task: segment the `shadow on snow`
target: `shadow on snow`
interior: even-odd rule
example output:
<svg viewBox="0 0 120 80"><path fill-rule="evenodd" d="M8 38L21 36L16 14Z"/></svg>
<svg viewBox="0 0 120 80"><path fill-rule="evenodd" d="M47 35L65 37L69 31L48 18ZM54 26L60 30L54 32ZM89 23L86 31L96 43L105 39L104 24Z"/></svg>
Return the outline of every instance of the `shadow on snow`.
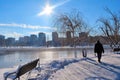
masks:
<svg viewBox="0 0 120 80"><path fill-rule="evenodd" d="M112 72L117 76L115 80L120 80L120 66L117 66L115 65L102 62L103 63L96 63L96 61L90 58L87 58L86 61L100 67L105 69L106 70L110 71L111 72ZM84 80L109 80L109 79L102 77L98 76L100 77L89 77Z"/></svg>

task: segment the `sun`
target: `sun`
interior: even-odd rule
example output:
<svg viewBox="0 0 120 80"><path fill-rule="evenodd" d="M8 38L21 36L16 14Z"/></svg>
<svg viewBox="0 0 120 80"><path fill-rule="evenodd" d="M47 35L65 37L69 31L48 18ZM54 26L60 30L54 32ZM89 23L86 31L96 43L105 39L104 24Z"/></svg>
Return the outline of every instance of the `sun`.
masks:
<svg viewBox="0 0 120 80"><path fill-rule="evenodd" d="M49 4L47 4L44 9L45 10L43 10L45 14L50 15L53 11L52 5L51 7Z"/></svg>
<svg viewBox="0 0 120 80"><path fill-rule="evenodd" d="M42 11L40 11L37 15L37 16L50 15L54 12L55 8L59 7L59 6L63 5L71 0L65 0L65 1L58 3L54 5L50 5L48 1L42 9Z"/></svg>
<svg viewBox="0 0 120 80"><path fill-rule="evenodd" d="M50 4L46 4L46 5L40 13L38 13L38 16L46 15L50 15L53 11L54 7L49 5Z"/></svg>

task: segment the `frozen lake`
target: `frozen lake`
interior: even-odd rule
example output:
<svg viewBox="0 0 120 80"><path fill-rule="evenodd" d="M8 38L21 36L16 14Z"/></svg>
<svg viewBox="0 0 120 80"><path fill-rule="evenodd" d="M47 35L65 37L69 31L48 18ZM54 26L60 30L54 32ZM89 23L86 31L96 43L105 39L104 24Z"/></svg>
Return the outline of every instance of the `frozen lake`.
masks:
<svg viewBox="0 0 120 80"><path fill-rule="evenodd" d="M38 49L34 50L30 49L32 50L15 50L6 52L2 54L0 54L0 68L6 68L21 65L19 64L23 64L31 61L37 58L41 59L40 60L40 63L43 64L47 63L53 60L58 60L68 58L82 58L82 49L80 48L76 48L76 50L73 48L44 48L46 49L41 48L43 49ZM94 57L94 53L93 48L88 48L87 51L88 57ZM105 50L105 54L108 53L112 53L111 50L106 48Z"/></svg>

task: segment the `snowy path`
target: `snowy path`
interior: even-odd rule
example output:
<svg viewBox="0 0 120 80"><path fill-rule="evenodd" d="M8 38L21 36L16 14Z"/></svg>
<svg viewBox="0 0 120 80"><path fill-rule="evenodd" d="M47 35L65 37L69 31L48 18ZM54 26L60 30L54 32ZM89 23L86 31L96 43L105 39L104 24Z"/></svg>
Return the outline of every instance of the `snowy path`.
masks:
<svg viewBox="0 0 120 80"><path fill-rule="evenodd" d="M102 56L102 63L98 63L97 60L97 58L92 55L86 59L81 58L79 59L73 59L67 60L55 61L51 62L51 63L44 66L43 67L43 71L41 72L42 76L38 77L35 79L32 80L120 80L120 54L104 54L104 56ZM0 80L3 80L3 73L7 71L15 69L14 70L17 68L7 68L5 69L0 69ZM33 75L37 73L36 72L34 73L33 74ZM23 77L22 80L25 80Z"/></svg>
<svg viewBox="0 0 120 80"><path fill-rule="evenodd" d="M102 61L104 62L102 63L101 64L96 62L97 60L97 58L92 58L94 59L88 58L85 60L80 61L75 63L70 64L63 69L61 69L55 73L53 74L52 75L49 79L50 80L120 80L120 55L116 54L112 54L114 55L109 55L103 56Z"/></svg>

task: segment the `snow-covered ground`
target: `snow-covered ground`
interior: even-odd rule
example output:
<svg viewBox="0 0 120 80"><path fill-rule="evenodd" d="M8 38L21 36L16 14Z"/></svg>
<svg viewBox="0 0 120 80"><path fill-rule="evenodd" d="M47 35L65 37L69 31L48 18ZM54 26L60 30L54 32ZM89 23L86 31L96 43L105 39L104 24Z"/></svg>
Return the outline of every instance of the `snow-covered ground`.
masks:
<svg viewBox="0 0 120 80"><path fill-rule="evenodd" d="M120 55L115 54L113 55L107 55L103 56L102 61L104 62L100 63L96 62L98 60L95 58L88 58L85 60L81 60L78 62L70 64L64 67L64 69L61 69L56 72L57 73L52 74L52 76L47 80L120 80L120 64L119 59L120 61Z"/></svg>
<svg viewBox="0 0 120 80"><path fill-rule="evenodd" d="M97 57L95 57L94 54L90 54L94 56L91 57L88 56L88 58L74 59L57 60L55 60L50 63L45 65L41 65L42 70L41 71L38 76L35 77L38 73L38 71L36 70L33 71L30 78L31 78L31 79L31 80L120 80L120 54L103 54L102 59L102 63L98 63L97 61ZM16 67L12 68L0 69L0 80L3 80L3 73L11 70L15 70L17 68ZM25 76L26 78L25 74L22 78L21 76L21 80L25 80ZM32 78L33 76L34 78L35 79L33 79Z"/></svg>

